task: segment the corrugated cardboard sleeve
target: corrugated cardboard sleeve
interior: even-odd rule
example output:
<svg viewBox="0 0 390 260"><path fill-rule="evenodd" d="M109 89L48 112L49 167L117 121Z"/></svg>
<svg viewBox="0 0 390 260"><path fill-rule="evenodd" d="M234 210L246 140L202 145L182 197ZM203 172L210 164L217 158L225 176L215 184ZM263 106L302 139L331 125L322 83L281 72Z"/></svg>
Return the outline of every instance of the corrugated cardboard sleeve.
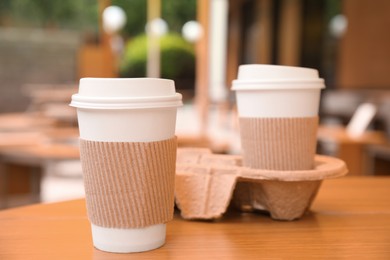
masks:
<svg viewBox="0 0 390 260"><path fill-rule="evenodd" d="M317 139L318 117L282 118L240 118L240 133L243 150L243 164L248 167L260 169L282 170L305 170L312 169L314 165L314 158Z"/></svg>
<svg viewBox="0 0 390 260"><path fill-rule="evenodd" d="M80 149L84 180L88 216L91 222L97 226L117 228L140 228L152 225L164 223L172 219L174 203L174 186L177 140L176 137L165 140L152 142L105 142L91 141L80 139Z"/></svg>

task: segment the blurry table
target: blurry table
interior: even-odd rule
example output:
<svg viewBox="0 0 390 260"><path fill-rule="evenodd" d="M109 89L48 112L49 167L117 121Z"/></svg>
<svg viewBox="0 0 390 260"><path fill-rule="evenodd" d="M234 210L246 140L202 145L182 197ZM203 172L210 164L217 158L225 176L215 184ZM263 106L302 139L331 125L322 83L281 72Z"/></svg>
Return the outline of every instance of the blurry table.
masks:
<svg viewBox="0 0 390 260"><path fill-rule="evenodd" d="M79 92L75 84L27 84L23 86L23 92L29 97L30 101L28 111L33 111L38 112L44 117L56 120L58 124L65 125L76 125L77 119L76 113L76 109L69 106L71 99L72 94Z"/></svg>
<svg viewBox="0 0 390 260"><path fill-rule="evenodd" d="M15 132L11 131L13 132L0 132L0 150L4 150L9 148L38 145L44 142L45 141L45 137L40 132L36 131L31 131Z"/></svg>
<svg viewBox="0 0 390 260"><path fill-rule="evenodd" d="M40 201L40 187L42 174L45 163L54 161L79 160L79 149L77 145L78 128L48 128L40 131L18 132L0 132L0 208L10 207L14 204L24 204Z"/></svg>
<svg viewBox="0 0 390 260"><path fill-rule="evenodd" d="M55 119L42 116L37 113L8 113L4 114L0 114L0 132L13 131L30 131L36 129L41 129L47 127L51 127L57 124L57 120Z"/></svg>
<svg viewBox="0 0 390 260"><path fill-rule="evenodd" d="M167 225L167 242L162 248L150 252L131 254L113 254L96 250L92 245L89 223L87 219L84 199L51 204L43 204L0 211L0 259L265 259L306 259L310 258L345 259L390 259L390 177L346 177L344 178L324 181L311 209L301 220L289 222L275 221L264 215L259 214L230 212L220 220L212 222L204 221L185 221L176 213L174 220Z"/></svg>
<svg viewBox="0 0 390 260"><path fill-rule="evenodd" d="M367 152L366 150L368 145L384 144L388 143L385 133L380 131L367 131L358 137L352 137L348 135L346 128L342 127L326 126L320 126L318 130L318 139L320 146L322 146L324 150L332 150L329 155L337 157L345 161L348 167L350 174L357 175L365 175L367 172Z"/></svg>
<svg viewBox="0 0 390 260"><path fill-rule="evenodd" d="M0 150L0 209L13 206L15 204L35 203L40 202L41 183L44 167L46 162L73 160L79 159L79 150L77 146L66 144L49 144L44 144L21 147L17 147Z"/></svg>

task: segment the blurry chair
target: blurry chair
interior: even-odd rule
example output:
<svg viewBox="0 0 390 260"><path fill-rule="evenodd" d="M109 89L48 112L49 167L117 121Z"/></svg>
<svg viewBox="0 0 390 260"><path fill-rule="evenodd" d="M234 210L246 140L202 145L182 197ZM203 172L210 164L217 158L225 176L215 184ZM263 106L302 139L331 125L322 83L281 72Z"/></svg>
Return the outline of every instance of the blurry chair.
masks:
<svg viewBox="0 0 390 260"><path fill-rule="evenodd" d="M382 98L381 103L379 106L378 110L378 114L381 119L383 122L386 133L390 141L390 92L389 90L388 94L383 97Z"/></svg>
<svg viewBox="0 0 390 260"><path fill-rule="evenodd" d="M326 90L322 93L321 98L320 114L322 123L326 124L327 122L335 123L346 126L357 109L362 103L371 103L379 107L380 107L383 101L384 97L390 97L390 91L386 90L376 89L339 89L337 90ZM377 124L379 119L381 120L379 113L374 119L373 125ZM376 130L382 130L381 128Z"/></svg>
<svg viewBox="0 0 390 260"><path fill-rule="evenodd" d="M382 121L384 126L388 141L388 143L383 145L372 145L368 147L367 162L368 160L367 166L367 170L368 174L379 175L384 175L382 174L390 175L390 93L387 95L382 97L381 103L378 109L378 116Z"/></svg>
<svg viewBox="0 0 390 260"><path fill-rule="evenodd" d="M354 91L336 90L327 90L322 93L321 105L320 109L321 113L321 120L323 120L325 124L329 122L341 125L346 125L359 105L364 102L364 97L359 93Z"/></svg>
<svg viewBox="0 0 390 260"><path fill-rule="evenodd" d="M389 157L385 156L386 146L389 141L385 134L385 131L389 137L390 125L389 121L390 115L390 97L386 103L384 97L389 96L389 91L349 90L341 91L331 91L329 95L325 95L322 104L323 111L322 116L325 117L336 118L339 122L338 127L330 127L325 120L319 130L318 137L319 142L318 153L339 157L345 161L350 169L350 173L360 175L376 173L378 168L377 161L383 165L382 161ZM359 116L354 118L359 120L351 120L356 111L366 102L372 103L371 108L378 107L375 117L374 114L376 109L372 109L368 113L363 113L363 116ZM375 123L379 125L378 122L387 127L377 128ZM364 131L369 129L378 129L375 131ZM371 119L374 119L370 125L368 124ZM390 173L390 169L384 171ZM351 127L355 129L351 132Z"/></svg>
<svg viewBox="0 0 390 260"><path fill-rule="evenodd" d="M387 145L370 145L367 149L367 167L366 171L368 175L390 175L390 144L385 144Z"/></svg>

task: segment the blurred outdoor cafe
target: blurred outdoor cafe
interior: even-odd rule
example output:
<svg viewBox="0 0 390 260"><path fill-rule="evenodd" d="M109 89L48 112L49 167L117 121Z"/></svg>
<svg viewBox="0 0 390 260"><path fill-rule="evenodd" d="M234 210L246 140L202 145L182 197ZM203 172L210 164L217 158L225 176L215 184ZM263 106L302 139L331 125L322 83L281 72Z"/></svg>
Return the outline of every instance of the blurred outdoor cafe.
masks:
<svg viewBox="0 0 390 260"><path fill-rule="evenodd" d="M346 161L350 175L390 175L390 21L390 2L386 0L371 1L367 0L322 0L314 1L292 0L131 0L51 0L1 0L0 5L0 209L40 202L48 202L83 197L84 192L78 145L78 134L76 110L69 106L71 95L77 92L79 79L85 77L161 77L175 80L177 91L183 94L184 106L178 110L176 131L179 147L209 147L214 153L240 154L239 130L234 95L230 90L240 64L277 64L315 68L325 80L326 88L322 93L320 111L320 126L318 130L318 153L334 156Z"/></svg>

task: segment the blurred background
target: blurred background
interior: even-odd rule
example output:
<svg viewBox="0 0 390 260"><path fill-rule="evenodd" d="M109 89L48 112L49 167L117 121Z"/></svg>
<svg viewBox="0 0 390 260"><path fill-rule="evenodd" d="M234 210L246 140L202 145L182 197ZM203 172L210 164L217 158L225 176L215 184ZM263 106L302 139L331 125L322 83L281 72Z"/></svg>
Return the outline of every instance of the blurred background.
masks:
<svg viewBox="0 0 390 260"><path fill-rule="evenodd" d="M339 157L347 163L351 175L390 175L390 15L390 1L348 0L90 0L1 0L0 5L0 208L7 208L31 203L64 200L83 196L81 168L79 160L76 110L68 106L72 94L76 93L79 79L83 77L161 77L175 80L177 91L183 94L184 106L178 110L177 133L180 147L207 147L217 153L240 154L239 130L234 95L230 90L232 80L236 78L239 65L252 63L288 65L315 68L326 81L326 89L322 92L318 138L318 153Z"/></svg>

